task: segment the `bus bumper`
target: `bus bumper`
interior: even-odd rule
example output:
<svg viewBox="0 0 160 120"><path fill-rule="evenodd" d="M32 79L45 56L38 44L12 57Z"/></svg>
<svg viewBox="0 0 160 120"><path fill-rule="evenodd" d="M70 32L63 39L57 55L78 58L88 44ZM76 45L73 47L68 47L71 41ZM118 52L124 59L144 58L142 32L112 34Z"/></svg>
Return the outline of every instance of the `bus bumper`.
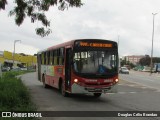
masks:
<svg viewBox="0 0 160 120"><path fill-rule="evenodd" d="M99 88L91 87L87 87L81 86L75 83L72 85L72 92L71 93L79 94L83 94L96 93L117 93L117 86L119 85L116 84L112 86L105 87Z"/></svg>

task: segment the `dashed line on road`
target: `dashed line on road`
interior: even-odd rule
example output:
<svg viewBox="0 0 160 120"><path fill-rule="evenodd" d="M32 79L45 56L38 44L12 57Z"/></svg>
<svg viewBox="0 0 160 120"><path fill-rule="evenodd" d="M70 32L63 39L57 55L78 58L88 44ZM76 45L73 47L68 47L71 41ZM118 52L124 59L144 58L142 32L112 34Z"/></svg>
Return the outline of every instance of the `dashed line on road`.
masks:
<svg viewBox="0 0 160 120"><path fill-rule="evenodd" d="M139 92L118 92L116 93L105 93L108 94L134 94Z"/></svg>
<svg viewBox="0 0 160 120"><path fill-rule="evenodd" d="M145 86L140 87L143 89L147 89L147 87Z"/></svg>
<svg viewBox="0 0 160 120"><path fill-rule="evenodd" d="M128 92L131 93L138 93L136 92Z"/></svg>
<svg viewBox="0 0 160 120"><path fill-rule="evenodd" d="M134 85L136 84L132 85L134 84L119 84L117 85L124 86L128 86L133 87L138 86L140 85Z"/></svg>
<svg viewBox="0 0 160 120"><path fill-rule="evenodd" d="M160 90L156 90L158 91L154 91L156 92L160 92Z"/></svg>
<svg viewBox="0 0 160 120"><path fill-rule="evenodd" d="M138 92L130 91L132 92L123 92L111 93L105 93L110 95L115 94L130 94L143 93L147 93L152 91L148 91ZM160 93L160 90L156 90L158 91L154 91L152 92L159 93Z"/></svg>
<svg viewBox="0 0 160 120"><path fill-rule="evenodd" d="M119 84L117 85L123 86L136 87L138 87L144 89L148 88L149 87L137 84L134 83L134 85L132 84Z"/></svg>
<svg viewBox="0 0 160 120"><path fill-rule="evenodd" d="M147 90L148 89L152 91L160 91L160 89L158 89L150 87L143 85L136 84L132 85L128 84L120 84L120 86L127 86L137 88L144 90ZM133 93L134 93L134 92L133 91Z"/></svg>
<svg viewBox="0 0 160 120"><path fill-rule="evenodd" d="M125 85L123 84L119 83L118 85Z"/></svg>
<svg viewBox="0 0 160 120"><path fill-rule="evenodd" d="M121 83L117 85L123 86L136 87L144 89L148 89L159 90L159 89L149 86L136 83L137 82L132 82L128 83Z"/></svg>
<svg viewBox="0 0 160 120"><path fill-rule="evenodd" d="M118 94L126 94L126 92L118 92Z"/></svg>
<svg viewBox="0 0 160 120"><path fill-rule="evenodd" d="M138 86L136 85L126 85L132 87Z"/></svg>

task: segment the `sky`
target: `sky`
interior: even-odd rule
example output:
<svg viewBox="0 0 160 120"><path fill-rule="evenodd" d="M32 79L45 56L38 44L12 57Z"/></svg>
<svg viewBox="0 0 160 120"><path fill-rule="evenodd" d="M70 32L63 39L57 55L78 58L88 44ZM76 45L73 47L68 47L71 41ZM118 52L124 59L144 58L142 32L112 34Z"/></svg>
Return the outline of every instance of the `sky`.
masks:
<svg viewBox="0 0 160 120"><path fill-rule="evenodd" d="M52 8L46 13L48 18L51 22L51 26L52 32L49 36L43 38L35 34L35 27L40 27L42 26L40 22L31 23L30 19L26 18L23 23L20 27L15 25L14 18L8 16L9 11L13 8L13 1L8 0L8 4L5 11L1 10L0 13L0 51L8 51L13 52L14 46L14 40L22 40L16 43L16 53L23 53L32 55L36 53L40 50L45 49L51 46L68 41L75 39L102 39L111 40L115 41L119 43L119 56L132 55L151 55L152 40L153 22L153 17L152 13L158 13L155 17L154 31L153 50L153 57L160 57L160 12L160 6L160 0L81 0L85 4L80 8L70 8L63 11L59 11L57 7Z"/></svg>

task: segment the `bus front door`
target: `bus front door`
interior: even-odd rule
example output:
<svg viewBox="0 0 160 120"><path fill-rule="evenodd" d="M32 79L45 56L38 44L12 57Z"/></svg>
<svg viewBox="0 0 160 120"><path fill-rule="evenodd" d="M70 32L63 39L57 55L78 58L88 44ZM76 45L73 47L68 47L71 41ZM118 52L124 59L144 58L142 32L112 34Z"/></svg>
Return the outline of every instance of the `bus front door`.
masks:
<svg viewBox="0 0 160 120"><path fill-rule="evenodd" d="M67 48L66 51L66 55L65 59L66 57L65 64L65 88L67 91L70 87L71 81L71 57L72 49L71 48Z"/></svg>

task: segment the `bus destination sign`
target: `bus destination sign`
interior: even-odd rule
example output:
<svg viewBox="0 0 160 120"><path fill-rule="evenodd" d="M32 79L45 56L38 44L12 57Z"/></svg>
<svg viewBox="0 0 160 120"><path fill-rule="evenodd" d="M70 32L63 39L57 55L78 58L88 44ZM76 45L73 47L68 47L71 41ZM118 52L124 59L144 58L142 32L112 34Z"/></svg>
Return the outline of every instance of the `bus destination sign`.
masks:
<svg viewBox="0 0 160 120"><path fill-rule="evenodd" d="M110 43L102 43L88 42L80 42L79 46L80 45L82 47L101 47L110 48L114 46Z"/></svg>

